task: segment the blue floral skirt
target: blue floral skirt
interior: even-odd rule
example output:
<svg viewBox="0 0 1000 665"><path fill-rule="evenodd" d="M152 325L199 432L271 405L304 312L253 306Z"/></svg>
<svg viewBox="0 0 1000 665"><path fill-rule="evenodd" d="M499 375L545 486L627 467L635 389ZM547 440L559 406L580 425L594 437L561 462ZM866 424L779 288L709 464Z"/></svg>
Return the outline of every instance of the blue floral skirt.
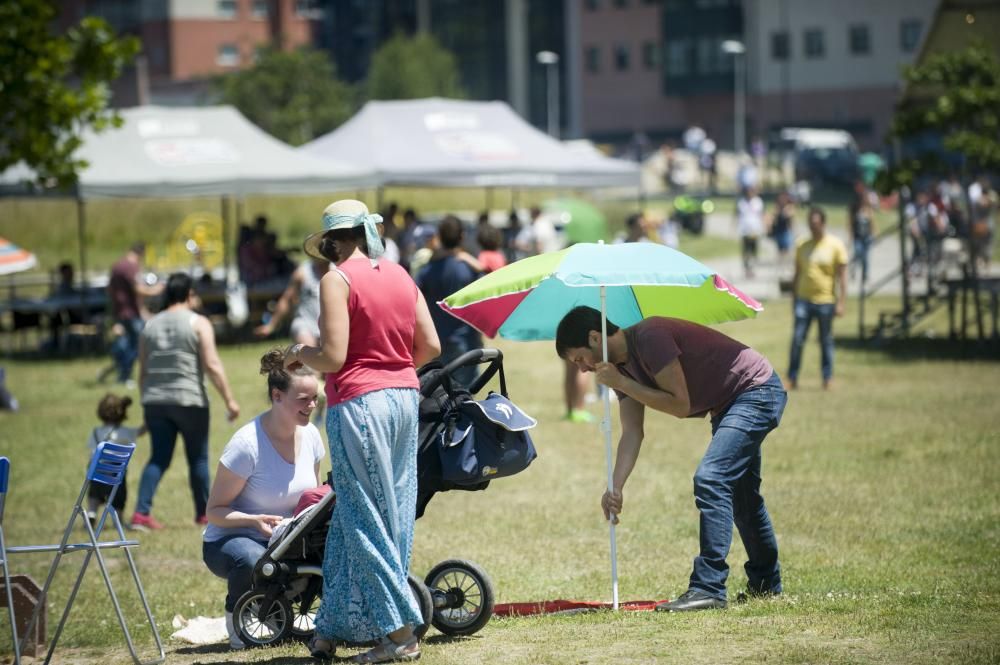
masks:
<svg viewBox="0 0 1000 665"><path fill-rule="evenodd" d="M413 534L417 488L416 458L418 430L418 392L413 389L382 389L328 408L327 425L336 500L326 544L322 601L316 619L317 634L322 637L357 642L375 640L406 625L420 625L422 618L407 581Z"/></svg>

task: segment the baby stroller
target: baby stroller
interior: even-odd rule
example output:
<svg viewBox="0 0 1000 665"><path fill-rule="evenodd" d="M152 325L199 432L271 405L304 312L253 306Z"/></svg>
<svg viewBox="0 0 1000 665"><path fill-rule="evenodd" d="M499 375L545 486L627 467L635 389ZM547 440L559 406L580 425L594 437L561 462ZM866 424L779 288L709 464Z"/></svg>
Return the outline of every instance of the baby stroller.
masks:
<svg viewBox="0 0 1000 665"><path fill-rule="evenodd" d="M315 631L315 616L322 594L322 566L327 534L335 502L335 491L330 491L317 503L295 517L267 549L254 567L252 588L237 601L233 614L235 626L241 640L247 645L266 646L291 638L308 639ZM433 361L419 370L421 399L418 462L418 481L417 518L421 516L434 493L454 489L485 489L489 480L465 486L444 479L438 450L454 421L452 415L457 404L482 389L498 371L501 377L501 393L507 396L500 350L480 349L464 354L445 366ZM444 634L458 636L474 634L486 625L493 612L494 590L488 575L475 562L459 559L449 559L434 566L422 582L410 574L409 583L425 622L414 630L421 639L431 624ZM491 364L470 387L457 386L451 376L460 367L487 362Z"/></svg>

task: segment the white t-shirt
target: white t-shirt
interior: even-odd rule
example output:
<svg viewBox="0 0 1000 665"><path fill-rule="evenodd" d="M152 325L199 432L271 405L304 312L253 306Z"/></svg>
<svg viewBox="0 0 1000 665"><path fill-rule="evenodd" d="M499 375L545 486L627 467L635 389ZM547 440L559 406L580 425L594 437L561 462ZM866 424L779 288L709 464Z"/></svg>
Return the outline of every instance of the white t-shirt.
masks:
<svg viewBox="0 0 1000 665"><path fill-rule="evenodd" d="M88 441L88 448L91 452L95 451L99 443L109 441L120 444L136 443L138 436L138 429L119 425L118 426L105 424L94 428Z"/></svg>
<svg viewBox="0 0 1000 665"><path fill-rule="evenodd" d="M737 201L737 230L740 237L755 237L760 236L763 232L763 203L760 197L755 196L751 199L741 198Z"/></svg>
<svg viewBox="0 0 1000 665"><path fill-rule="evenodd" d="M303 491L317 486L315 466L325 455L325 448L319 430L311 424L297 428L299 447L294 464L290 464L276 451L262 427L259 416L235 433L223 451L219 462L233 473L246 480L243 490L229 505L233 510L249 514L266 514L291 517ZM262 540L264 535L252 527L225 528L210 524L205 530L204 541L211 542L234 535L242 535Z"/></svg>

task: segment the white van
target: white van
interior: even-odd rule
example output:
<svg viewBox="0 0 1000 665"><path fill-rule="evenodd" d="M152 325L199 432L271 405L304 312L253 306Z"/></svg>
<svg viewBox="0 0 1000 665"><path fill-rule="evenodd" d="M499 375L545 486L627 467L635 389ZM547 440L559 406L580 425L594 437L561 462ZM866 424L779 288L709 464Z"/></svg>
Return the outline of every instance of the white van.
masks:
<svg viewBox="0 0 1000 665"><path fill-rule="evenodd" d="M858 154L857 145L849 132L842 130L806 128L783 128L777 132L770 142L771 154L777 154L783 165L788 165L793 172L795 182L805 181L815 184L825 183L830 184L851 185L858 176L857 162Z"/></svg>

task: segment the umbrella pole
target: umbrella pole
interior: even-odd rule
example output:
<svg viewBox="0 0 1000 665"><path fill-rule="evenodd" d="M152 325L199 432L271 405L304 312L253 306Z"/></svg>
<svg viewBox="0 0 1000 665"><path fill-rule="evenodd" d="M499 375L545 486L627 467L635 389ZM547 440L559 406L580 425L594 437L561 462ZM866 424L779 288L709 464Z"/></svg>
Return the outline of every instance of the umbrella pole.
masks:
<svg viewBox="0 0 1000 665"><path fill-rule="evenodd" d="M605 439L607 475L607 485L609 493L613 491L613 471L611 429L610 389L606 389L603 396L604 416L601 426ZM612 584L613 610L617 611L619 607L616 534L613 518L609 523ZM606 306L606 287L602 285L600 289L603 362L608 363L607 323Z"/></svg>

